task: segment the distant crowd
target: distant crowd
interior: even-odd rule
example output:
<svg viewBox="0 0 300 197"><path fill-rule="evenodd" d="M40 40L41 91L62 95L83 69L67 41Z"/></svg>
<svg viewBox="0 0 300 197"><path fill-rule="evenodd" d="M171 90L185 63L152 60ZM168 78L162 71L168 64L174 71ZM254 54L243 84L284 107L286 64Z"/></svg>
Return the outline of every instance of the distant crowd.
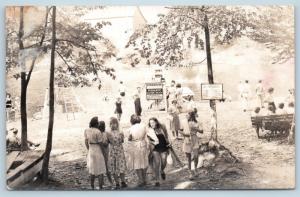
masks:
<svg viewBox="0 0 300 197"><path fill-rule="evenodd" d="M285 95L285 99L281 101L276 103L274 96L275 89L272 87L270 87L266 90L263 85L262 80L259 80L255 88L255 93L257 102L257 105L254 109L252 116L263 116L279 114L294 114L295 110L294 105L295 97L295 93L294 89L289 89L287 95ZM248 79L247 81L246 79L245 83L240 82L238 89L239 89L239 97L242 102L242 107L244 112L248 110L249 110L249 103L251 96L251 90Z"/></svg>

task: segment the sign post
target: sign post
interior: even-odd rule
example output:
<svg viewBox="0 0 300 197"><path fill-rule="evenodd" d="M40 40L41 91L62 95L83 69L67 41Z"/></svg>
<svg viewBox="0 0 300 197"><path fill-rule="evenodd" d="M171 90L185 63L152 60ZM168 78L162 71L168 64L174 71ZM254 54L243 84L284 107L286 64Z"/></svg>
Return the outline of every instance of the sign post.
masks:
<svg viewBox="0 0 300 197"><path fill-rule="evenodd" d="M165 101L165 88L163 83L161 82L148 82L150 83L146 83L146 98L149 102L149 100L154 100L155 107L156 107L160 110L162 109L160 108L159 108L163 101L164 103ZM166 106L163 107L166 109Z"/></svg>
<svg viewBox="0 0 300 197"><path fill-rule="evenodd" d="M201 99L204 100L222 100L223 98L223 84L201 84Z"/></svg>

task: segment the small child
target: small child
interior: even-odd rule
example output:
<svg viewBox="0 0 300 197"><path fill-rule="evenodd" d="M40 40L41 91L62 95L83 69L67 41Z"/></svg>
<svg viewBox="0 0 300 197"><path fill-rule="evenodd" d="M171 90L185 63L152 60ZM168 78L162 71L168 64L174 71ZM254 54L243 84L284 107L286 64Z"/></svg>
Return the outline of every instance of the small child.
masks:
<svg viewBox="0 0 300 197"><path fill-rule="evenodd" d="M110 120L110 125L111 131L107 132L107 136L109 144L109 148L108 169L111 174L112 174L115 180L116 185L116 189L120 189L119 178L121 179L121 187L123 188L127 187L127 185L125 181L125 177L126 163L124 151L123 147L124 139L124 135L123 133L119 131L119 122L116 118L112 117Z"/></svg>
<svg viewBox="0 0 300 197"><path fill-rule="evenodd" d="M115 114L117 114L117 118L119 122L120 121L122 114L122 102L120 97L118 97L116 103L115 102L116 107L115 110Z"/></svg>
<svg viewBox="0 0 300 197"><path fill-rule="evenodd" d="M197 133L202 133L202 130L200 130L198 120L197 122L195 110L193 111L188 113L188 122L190 130L190 134L185 134L184 137L185 137L184 140L183 148L185 153L188 160L188 167L191 173L190 175L190 179L191 181L194 177L192 176L196 175L197 168L199 155L199 149L200 143L198 138ZM192 157L194 160L194 173L191 169L192 166L191 165Z"/></svg>

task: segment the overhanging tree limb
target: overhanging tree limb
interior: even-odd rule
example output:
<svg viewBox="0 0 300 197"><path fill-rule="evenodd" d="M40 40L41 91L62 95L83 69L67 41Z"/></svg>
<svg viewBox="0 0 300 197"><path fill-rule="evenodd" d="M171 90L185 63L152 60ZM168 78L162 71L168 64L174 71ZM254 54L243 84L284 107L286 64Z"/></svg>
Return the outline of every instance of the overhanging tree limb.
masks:
<svg viewBox="0 0 300 197"><path fill-rule="evenodd" d="M46 31L48 22L48 18L49 10L47 6L46 9L45 21L43 35L42 33L41 39L39 43L37 43L39 47L42 47L46 34ZM32 73L35 65L36 60L38 56L37 54L32 61L27 77L26 82L26 87L28 86L31 76Z"/></svg>
<svg viewBox="0 0 300 197"><path fill-rule="evenodd" d="M67 42L72 44L73 45L81 48L87 50L95 51L95 49L89 48L86 46L82 45L78 43L75 43L74 41L66 39L59 39L59 38L55 40L58 42Z"/></svg>

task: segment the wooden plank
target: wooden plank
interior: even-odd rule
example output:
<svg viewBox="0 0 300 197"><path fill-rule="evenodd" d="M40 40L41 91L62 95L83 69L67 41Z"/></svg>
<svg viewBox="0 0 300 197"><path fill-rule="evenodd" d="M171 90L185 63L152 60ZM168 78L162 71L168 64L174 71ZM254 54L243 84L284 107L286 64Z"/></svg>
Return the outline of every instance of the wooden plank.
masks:
<svg viewBox="0 0 300 197"><path fill-rule="evenodd" d="M43 160L38 160L40 161L33 166L27 170L20 174L21 175L17 178L7 182L7 185L9 189L13 189L26 183L30 181L41 171L42 167Z"/></svg>
<svg viewBox="0 0 300 197"><path fill-rule="evenodd" d="M7 163L6 167L6 171L8 171L10 167L11 167L13 163L16 159L17 157L20 153L19 151L14 151L10 152L8 155L7 153L6 160L6 165Z"/></svg>
<svg viewBox="0 0 300 197"><path fill-rule="evenodd" d="M17 157L17 159L21 161L23 160L24 162L23 164L12 170L8 172L7 177L7 181L8 183L12 182L17 179L23 180L24 178L20 177L28 170L29 170L34 167L41 161L42 161L44 153L43 151L24 151L26 152L22 152L20 157ZM32 176L31 178L33 178Z"/></svg>

